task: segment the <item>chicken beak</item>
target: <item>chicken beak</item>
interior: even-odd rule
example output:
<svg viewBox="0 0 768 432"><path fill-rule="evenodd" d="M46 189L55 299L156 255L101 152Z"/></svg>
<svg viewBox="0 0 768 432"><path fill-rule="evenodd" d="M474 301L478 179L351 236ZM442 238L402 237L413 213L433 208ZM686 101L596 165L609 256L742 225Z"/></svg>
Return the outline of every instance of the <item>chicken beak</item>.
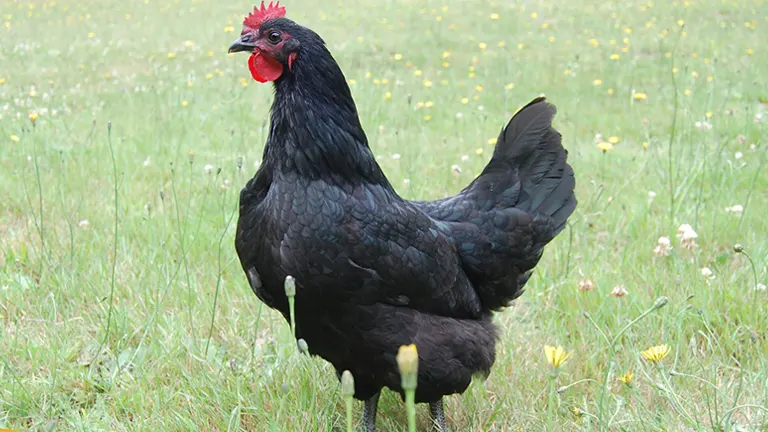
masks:
<svg viewBox="0 0 768 432"><path fill-rule="evenodd" d="M242 52L243 51L252 52L256 46L253 41L254 37L250 33L246 33L232 43L228 50L228 53Z"/></svg>

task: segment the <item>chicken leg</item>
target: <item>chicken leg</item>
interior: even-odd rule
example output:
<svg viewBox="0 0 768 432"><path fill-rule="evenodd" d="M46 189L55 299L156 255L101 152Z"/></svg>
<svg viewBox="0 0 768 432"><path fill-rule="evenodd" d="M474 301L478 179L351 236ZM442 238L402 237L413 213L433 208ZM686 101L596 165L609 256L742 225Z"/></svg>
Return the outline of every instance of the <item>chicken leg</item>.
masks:
<svg viewBox="0 0 768 432"><path fill-rule="evenodd" d="M442 398L438 400L429 403L430 412L433 425L433 430L436 432L449 432L445 422L445 416L443 408L443 402Z"/></svg>
<svg viewBox="0 0 768 432"><path fill-rule="evenodd" d="M362 432L376 432L376 422L377 408L380 392L376 392L373 396L366 400L364 402L362 417L361 424L362 422Z"/></svg>

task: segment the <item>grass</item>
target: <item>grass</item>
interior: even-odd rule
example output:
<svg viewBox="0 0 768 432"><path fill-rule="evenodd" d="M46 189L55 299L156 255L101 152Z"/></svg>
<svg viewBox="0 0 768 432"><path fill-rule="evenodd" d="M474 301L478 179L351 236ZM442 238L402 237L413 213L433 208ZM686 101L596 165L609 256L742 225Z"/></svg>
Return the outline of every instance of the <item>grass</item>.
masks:
<svg viewBox="0 0 768 432"><path fill-rule="evenodd" d="M483 168L493 147L492 139L515 110L542 92L560 109L556 121L577 175L579 206L568 227L549 247L523 297L496 318L503 332L490 378L447 400L447 417L454 430L755 431L768 429L768 292L754 289L767 283L768 239L766 153L768 78L768 9L765 1L521 2L401 1L328 3L287 0L288 16L322 34L347 75L372 147L388 177L405 198L436 198L457 192ZM252 3L181 0L78 2L4 1L1 6L0 92L0 427L29 430L247 430L252 431L345 430L345 405L337 379L326 362L298 354L289 325L255 298L237 261L233 243L239 189L253 174L264 144L271 88L251 81L244 57L225 54ZM404 431L408 422L400 399L387 392L381 400L379 428ZM563 346L573 356L557 368L547 365L543 345ZM675 235L680 224L690 224L697 234L695 251L685 249ZM664 343L671 351L657 363L645 360L640 351ZM653 255L660 236L671 238L670 256ZM419 428L428 427L427 409L418 406ZM621 284L629 295L614 298L610 293ZM652 309L662 295L669 300L665 307ZM634 375L629 386L618 380L628 372ZM596 148L602 142L614 144L609 151Z"/></svg>

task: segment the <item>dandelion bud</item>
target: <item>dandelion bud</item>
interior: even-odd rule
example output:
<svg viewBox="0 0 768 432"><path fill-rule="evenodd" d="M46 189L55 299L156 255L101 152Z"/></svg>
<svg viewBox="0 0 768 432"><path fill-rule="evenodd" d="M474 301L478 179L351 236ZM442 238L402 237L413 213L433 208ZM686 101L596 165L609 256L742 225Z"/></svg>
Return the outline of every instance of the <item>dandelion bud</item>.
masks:
<svg viewBox="0 0 768 432"><path fill-rule="evenodd" d="M354 394L355 391L354 386L354 380L353 376L349 370L345 370L342 374L341 381L341 387L342 395L350 399Z"/></svg>
<svg viewBox="0 0 768 432"><path fill-rule="evenodd" d="M653 305L652 309L658 309L665 306L668 302L668 298L666 296L662 296L658 298L657 298Z"/></svg>
<svg viewBox="0 0 768 432"><path fill-rule="evenodd" d="M194 161L195 153L191 148L188 152L189 159L189 163L192 164Z"/></svg>
<svg viewBox="0 0 768 432"><path fill-rule="evenodd" d="M298 350L303 354L308 354L308 345L304 338L299 338L297 342Z"/></svg>
<svg viewBox="0 0 768 432"><path fill-rule="evenodd" d="M284 284L285 293L287 297L291 298L295 296L296 293L295 280L292 276L286 276Z"/></svg>
<svg viewBox="0 0 768 432"><path fill-rule="evenodd" d="M162 201L164 202L165 195L164 190L160 190L159 192L159 196L161 200Z"/></svg>
<svg viewBox="0 0 768 432"><path fill-rule="evenodd" d="M733 248L734 252L738 253L742 253L744 250L743 244L737 243L733 245Z"/></svg>
<svg viewBox="0 0 768 432"><path fill-rule="evenodd" d="M412 390L417 387L418 365L418 352L415 344L408 345L404 345L399 348L396 358L401 375L401 384L404 390Z"/></svg>
<svg viewBox="0 0 768 432"><path fill-rule="evenodd" d="M244 162L244 158L241 156L239 156L236 160L236 166L239 171L242 167Z"/></svg>
<svg viewBox="0 0 768 432"><path fill-rule="evenodd" d="M107 122L108 133L109 132L111 132L112 124L111 120Z"/></svg>

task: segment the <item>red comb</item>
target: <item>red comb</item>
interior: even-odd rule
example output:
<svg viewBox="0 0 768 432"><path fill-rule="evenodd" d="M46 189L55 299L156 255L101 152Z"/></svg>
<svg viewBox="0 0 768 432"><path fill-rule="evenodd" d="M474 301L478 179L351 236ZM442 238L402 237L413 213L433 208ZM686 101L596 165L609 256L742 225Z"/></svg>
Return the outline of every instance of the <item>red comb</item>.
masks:
<svg viewBox="0 0 768 432"><path fill-rule="evenodd" d="M254 11L247 16L244 20L243 25L254 29L258 29L264 21L284 17L285 15L285 7L279 5L279 1L274 3L271 0L267 7L262 0L260 7L254 7Z"/></svg>

